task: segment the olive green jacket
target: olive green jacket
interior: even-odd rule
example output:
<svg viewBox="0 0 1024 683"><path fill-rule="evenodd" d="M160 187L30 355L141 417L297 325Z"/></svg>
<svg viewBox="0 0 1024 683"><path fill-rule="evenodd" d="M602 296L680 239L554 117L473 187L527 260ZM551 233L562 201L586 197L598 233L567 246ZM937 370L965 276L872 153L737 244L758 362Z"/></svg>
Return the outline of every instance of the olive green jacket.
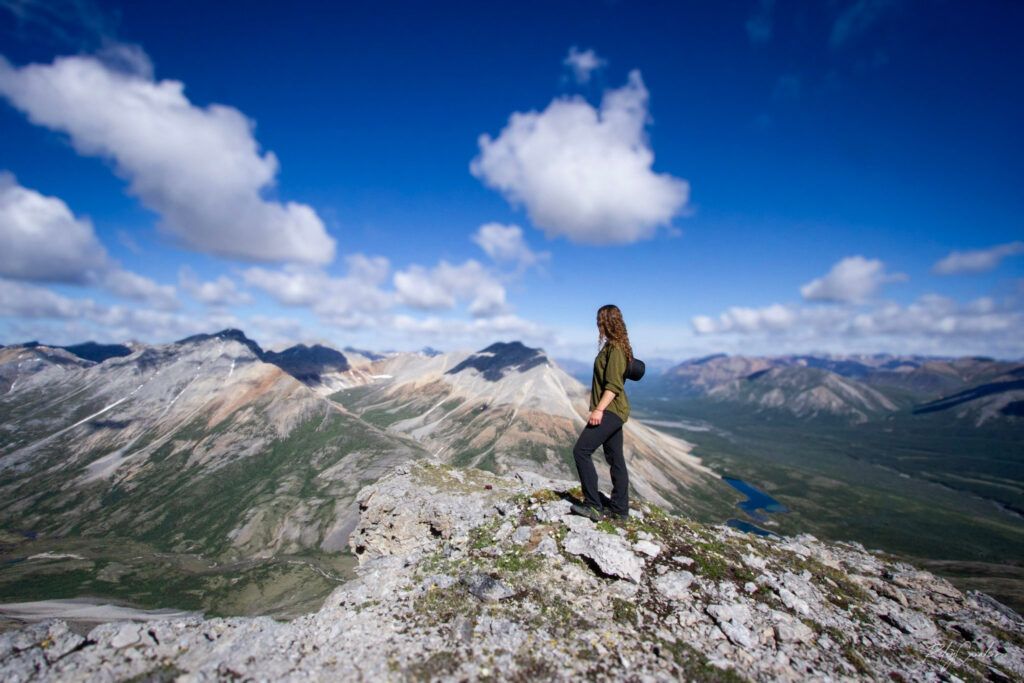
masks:
<svg viewBox="0 0 1024 683"><path fill-rule="evenodd" d="M624 389L624 377L626 370L626 356L624 351L617 345L606 343L595 359L594 365L590 406L591 411L597 408L605 390L615 392L615 397L607 409L617 415L625 423L628 419L630 412L630 405Z"/></svg>

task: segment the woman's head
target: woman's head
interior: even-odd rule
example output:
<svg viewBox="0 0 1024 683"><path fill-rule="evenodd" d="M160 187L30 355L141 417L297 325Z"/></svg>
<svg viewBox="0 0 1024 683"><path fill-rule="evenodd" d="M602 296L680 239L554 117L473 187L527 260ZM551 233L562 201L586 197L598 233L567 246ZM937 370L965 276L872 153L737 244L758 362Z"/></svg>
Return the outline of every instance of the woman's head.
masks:
<svg viewBox="0 0 1024 683"><path fill-rule="evenodd" d="M633 356L626 327L620 309L614 305L604 305L597 311L597 325L599 332L599 344L606 342L619 346L625 352L628 364L632 362Z"/></svg>

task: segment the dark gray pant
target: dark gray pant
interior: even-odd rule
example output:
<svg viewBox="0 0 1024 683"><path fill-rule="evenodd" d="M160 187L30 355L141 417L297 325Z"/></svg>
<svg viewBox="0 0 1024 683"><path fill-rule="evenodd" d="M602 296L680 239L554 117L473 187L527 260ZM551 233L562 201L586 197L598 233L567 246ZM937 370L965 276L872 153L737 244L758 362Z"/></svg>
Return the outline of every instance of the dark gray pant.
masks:
<svg viewBox="0 0 1024 683"><path fill-rule="evenodd" d="M601 505L598 489L598 478L591 456L598 446L603 446L604 456L609 466L613 487L609 506L614 514L623 514L628 512L628 475L623 453L622 419L617 415L609 411L604 411L601 424L595 426L587 425L580 435L573 449L573 455L580 480L585 504L600 509Z"/></svg>

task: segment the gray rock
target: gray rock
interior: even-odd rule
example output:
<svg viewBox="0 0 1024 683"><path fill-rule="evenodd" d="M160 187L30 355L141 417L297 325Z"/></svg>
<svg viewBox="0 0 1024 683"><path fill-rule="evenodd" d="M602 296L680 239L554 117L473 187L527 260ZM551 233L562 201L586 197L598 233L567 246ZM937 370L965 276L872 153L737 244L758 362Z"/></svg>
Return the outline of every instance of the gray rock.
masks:
<svg viewBox="0 0 1024 683"><path fill-rule="evenodd" d="M467 586L467 590L473 595L482 601L487 602L496 602L509 597L515 594L513 590L501 582L485 574L471 574L463 579L463 583Z"/></svg>
<svg viewBox="0 0 1024 683"><path fill-rule="evenodd" d="M545 536L538 544L537 546L532 552L553 558L560 558L561 556L559 552L557 542L549 536Z"/></svg>
<svg viewBox="0 0 1024 683"><path fill-rule="evenodd" d="M44 656L49 663L57 661L83 644L85 639L72 631L64 621L54 620L46 623L47 629L46 634L49 644L44 649Z"/></svg>
<svg viewBox="0 0 1024 683"><path fill-rule="evenodd" d="M441 680L610 678L657 682L675 680L681 675L666 644L684 643L705 660L755 681L878 680L897 672L904 680L941 681L942 646L955 642L958 664L974 675L1024 681L1024 652L1012 634L1024 633L1024 623L1011 611L977 594L964 596L938 578L852 544L826 544L812 538L755 540L714 527L688 527L675 539L655 534L644 540L664 548L696 541L691 532L743 554L746 567L764 563L755 580L741 586L724 576L716 580L677 569L694 561L682 556L642 560L623 536L600 533L582 521L542 528L514 527L523 502L515 493L532 493L542 486L468 470L456 472L411 463L360 498L364 505L359 538L366 541L354 579L335 590L319 612L281 623L264 617L219 619L180 618L136 624L121 622L97 626L84 641L57 620L0 635L0 680L112 680L142 679L160 667L173 667L179 680L200 682L228 679L303 681L437 679ZM830 579L793 569L795 546L821 561L835 561L866 593L834 601ZM502 554L548 530L533 552L544 557L515 576L518 597L513 597ZM507 541L481 549L469 544L474 525L486 524L493 533L497 518L506 523ZM467 568L461 581L425 562L428 558ZM748 592L752 586L774 590L785 608L772 609L759 591ZM562 533L565 551L587 559L587 564L566 560L557 541ZM864 671L853 668L847 646L857 649ZM476 487L492 502L475 504ZM857 617L847 603L876 618ZM613 599L632 605L626 612Z"/></svg>
<svg viewBox="0 0 1024 683"><path fill-rule="evenodd" d="M932 621L915 610L903 609L893 604L891 609L879 615L885 620L898 628L915 639L926 640L937 637L939 633L938 629Z"/></svg>
<svg viewBox="0 0 1024 683"><path fill-rule="evenodd" d="M798 620L791 619L774 624L774 633L776 638L779 642L786 643L801 642L805 643L813 641L814 634L813 630Z"/></svg>
<svg viewBox="0 0 1024 683"><path fill-rule="evenodd" d="M738 646L750 649L756 647L759 643L757 636L750 630L751 615L749 609L744 605L739 603L727 604L729 605L713 604L708 606L705 611L715 619L719 627L729 640Z"/></svg>
<svg viewBox="0 0 1024 683"><path fill-rule="evenodd" d="M652 558L657 556L661 551L661 547L651 541L645 540L641 540L633 544L633 549L638 552L640 552Z"/></svg>
<svg viewBox="0 0 1024 683"><path fill-rule="evenodd" d="M596 564L599 570L607 575L639 582L642 576L644 563L630 549L627 541L620 537L594 531L571 531L563 541L562 545L565 551L571 554L588 558Z"/></svg>
<svg viewBox="0 0 1024 683"><path fill-rule="evenodd" d="M653 583L658 592L671 600L680 601L687 601L691 599L690 585L695 581L695 577L690 571L670 571L655 579Z"/></svg>
<svg viewBox="0 0 1024 683"><path fill-rule="evenodd" d="M571 509L571 503L566 500L558 500L546 503L537 508L535 513L537 517L541 522L548 523L557 522L570 515Z"/></svg>
<svg viewBox="0 0 1024 683"><path fill-rule="evenodd" d="M514 542L521 545L527 543L530 539L534 528L530 526L521 526L516 528L512 537Z"/></svg>
<svg viewBox="0 0 1024 683"><path fill-rule="evenodd" d="M578 532L592 532L596 530L596 524L588 518L572 514L568 514L561 520L571 531Z"/></svg>
<svg viewBox="0 0 1024 683"><path fill-rule="evenodd" d="M110 640L110 645L117 650L134 644L138 642L140 638L140 626L136 624L124 624Z"/></svg>

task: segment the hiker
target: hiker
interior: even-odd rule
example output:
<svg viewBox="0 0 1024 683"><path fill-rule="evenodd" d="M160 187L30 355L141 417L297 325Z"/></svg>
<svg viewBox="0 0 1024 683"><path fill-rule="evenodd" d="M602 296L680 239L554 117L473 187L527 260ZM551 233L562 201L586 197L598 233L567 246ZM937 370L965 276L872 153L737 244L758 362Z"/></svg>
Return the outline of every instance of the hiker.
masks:
<svg viewBox="0 0 1024 683"><path fill-rule="evenodd" d="M614 305L604 305L597 311L597 325L599 333L599 344L603 344L595 359L592 382L589 419L572 450L583 493L584 503L572 505L572 511L596 521L606 517L622 521L628 520L628 475L623 453L623 426L630 414L630 406L624 390L625 375L633 360L632 350L620 309ZM604 456L609 465L613 488L608 506L602 505L598 489L598 478L591 455L599 446L603 446Z"/></svg>

